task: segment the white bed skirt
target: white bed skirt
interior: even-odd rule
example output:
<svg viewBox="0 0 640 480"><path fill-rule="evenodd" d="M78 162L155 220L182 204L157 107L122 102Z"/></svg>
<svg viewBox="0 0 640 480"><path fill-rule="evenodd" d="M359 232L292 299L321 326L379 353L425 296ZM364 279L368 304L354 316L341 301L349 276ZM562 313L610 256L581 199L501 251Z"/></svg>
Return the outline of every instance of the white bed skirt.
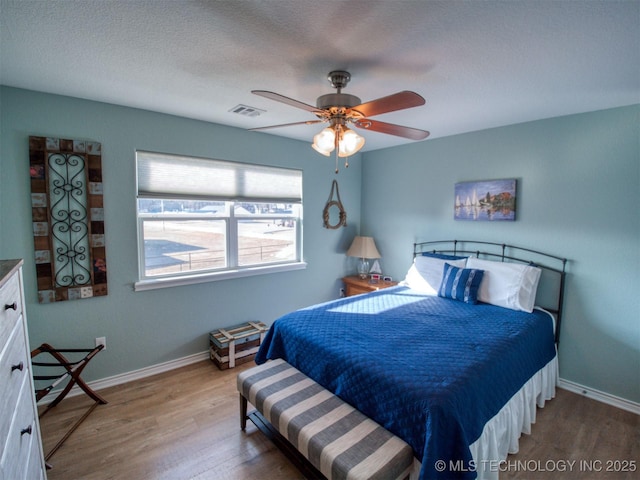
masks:
<svg viewBox="0 0 640 480"><path fill-rule="evenodd" d="M558 355L530 378L524 385L491 420L487 422L479 438L469 447L475 464L478 480L498 480L500 470L506 468L503 463L509 454L516 454L519 449L519 439L522 433L530 434L532 425L536 419L536 407L544 407L546 401L555 397L555 391L558 375ZM410 479L415 480L419 478L421 464L415 457Z"/></svg>

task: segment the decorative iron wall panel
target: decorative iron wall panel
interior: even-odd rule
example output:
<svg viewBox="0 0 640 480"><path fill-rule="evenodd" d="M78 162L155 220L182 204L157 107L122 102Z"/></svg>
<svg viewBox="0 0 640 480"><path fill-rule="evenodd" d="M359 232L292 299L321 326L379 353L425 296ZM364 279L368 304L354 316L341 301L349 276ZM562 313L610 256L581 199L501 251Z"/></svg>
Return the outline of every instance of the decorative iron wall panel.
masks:
<svg viewBox="0 0 640 480"><path fill-rule="evenodd" d="M30 136L29 141L32 212L38 295L39 303L45 303L107 295L107 272L104 233L104 222L101 157L101 144L97 142Z"/></svg>

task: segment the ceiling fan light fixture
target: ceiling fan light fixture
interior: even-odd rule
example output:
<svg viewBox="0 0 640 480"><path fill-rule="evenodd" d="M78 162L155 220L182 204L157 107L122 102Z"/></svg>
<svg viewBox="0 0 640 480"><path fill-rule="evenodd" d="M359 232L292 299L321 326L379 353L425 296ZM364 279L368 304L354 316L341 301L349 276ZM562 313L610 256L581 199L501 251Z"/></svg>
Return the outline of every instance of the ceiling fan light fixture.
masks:
<svg viewBox="0 0 640 480"><path fill-rule="evenodd" d="M346 158L344 167L348 167L348 157L360 151L365 143L365 139L345 126L351 124L358 128L380 133L387 134L414 140L423 140L429 136L428 131L388 123L369 119L369 117L420 106L425 104L425 99L415 92L403 91L363 103L354 95L342 93L343 89L351 79L349 72L337 70L329 73L328 79L337 92L318 97L315 107L309 104L276 93L263 90L251 90L254 94L298 108L314 114L318 120L291 123L249 129L255 131L290 126L329 123L327 127L313 137L312 148L322 155L328 157L335 151L336 173L338 173L338 157Z"/></svg>
<svg viewBox="0 0 640 480"><path fill-rule="evenodd" d="M325 156L329 156L331 152L335 149L335 130L331 127L327 127L320 132L314 136L314 140L312 146L312 148L321 154Z"/></svg>
<svg viewBox="0 0 640 480"><path fill-rule="evenodd" d="M352 155L356 153L363 147L365 143L365 139L354 131L350 129L345 128L343 133L339 142L339 157L347 157Z"/></svg>

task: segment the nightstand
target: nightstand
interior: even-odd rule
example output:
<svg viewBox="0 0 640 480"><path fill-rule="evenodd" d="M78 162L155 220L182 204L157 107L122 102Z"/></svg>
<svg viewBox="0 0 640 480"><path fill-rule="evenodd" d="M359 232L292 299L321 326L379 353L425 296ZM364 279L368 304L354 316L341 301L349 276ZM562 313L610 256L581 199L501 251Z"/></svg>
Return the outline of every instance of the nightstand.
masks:
<svg viewBox="0 0 640 480"><path fill-rule="evenodd" d="M345 296L349 297L350 296L375 291L397 285L398 282L387 282L380 280L376 283L370 283L370 279L362 279L358 275L343 277L342 279L345 285Z"/></svg>

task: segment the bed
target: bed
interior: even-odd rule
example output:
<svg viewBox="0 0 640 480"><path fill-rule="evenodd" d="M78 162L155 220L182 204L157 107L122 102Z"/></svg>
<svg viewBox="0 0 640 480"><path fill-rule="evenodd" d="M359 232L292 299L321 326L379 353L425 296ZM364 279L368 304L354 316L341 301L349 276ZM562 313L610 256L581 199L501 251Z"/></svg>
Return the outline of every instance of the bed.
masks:
<svg viewBox="0 0 640 480"><path fill-rule="evenodd" d="M414 244L414 260L404 280L397 286L325 303L287 314L273 323L256 357L257 364L281 358L411 445L415 458L412 478L497 478L507 454L517 452L519 436L535 421L536 408L554 396L557 376L557 346L564 293L566 259L528 249L497 243L453 240Z"/></svg>

